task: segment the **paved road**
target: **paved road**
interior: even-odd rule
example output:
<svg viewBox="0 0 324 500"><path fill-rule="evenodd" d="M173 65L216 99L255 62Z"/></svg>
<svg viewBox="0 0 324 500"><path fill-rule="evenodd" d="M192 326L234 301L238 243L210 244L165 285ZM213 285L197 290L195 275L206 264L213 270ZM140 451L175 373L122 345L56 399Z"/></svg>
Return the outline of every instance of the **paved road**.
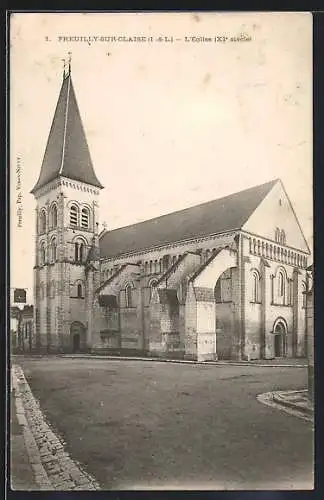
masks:
<svg viewBox="0 0 324 500"><path fill-rule="evenodd" d="M307 383L307 370L303 368L291 368L185 365L153 362L49 358L19 358L19 362L45 414L67 443L67 450L93 474L105 489L173 488L192 489L305 489L312 487L313 473L313 432L311 424L275 409L263 405L256 400L256 395L266 391L305 388Z"/></svg>

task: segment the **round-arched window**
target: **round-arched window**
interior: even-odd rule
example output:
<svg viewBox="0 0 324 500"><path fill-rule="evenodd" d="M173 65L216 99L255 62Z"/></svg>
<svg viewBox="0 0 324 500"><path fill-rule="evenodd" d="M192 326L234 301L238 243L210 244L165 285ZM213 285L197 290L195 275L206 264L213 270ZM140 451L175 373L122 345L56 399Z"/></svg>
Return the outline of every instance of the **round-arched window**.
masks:
<svg viewBox="0 0 324 500"><path fill-rule="evenodd" d="M80 263L83 262L84 263L86 251L85 253L86 247L84 241L81 239L77 239L74 244L75 260L75 261Z"/></svg>
<svg viewBox="0 0 324 500"><path fill-rule="evenodd" d="M52 228L56 228L57 226L57 208L56 204L53 204L51 210L51 226Z"/></svg>
<svg viewBox="0 0 324 500"><path fill-rule="evenodd" d="M40 234L45 233L46 231L46 213L44 209L43 209L40 214L39 219L39 230Z"/></svg>
<svg viewBox="0 0 324 500"><path fill-rule="evenodd" d="M259 273L255 270L253 270L252 275L252 302L256 303L260 302L260 278Z"/></svg>
<svg viewBox="0 0 324 500"><path fill-rule="evenodd" d="M89 212L88 208L83 208L81 214L81 226L84 228L89 228L89 221L90 217L89 216Z"/></svg>
<svg viewBox="0 0 324 500"><path fill-rule="evenodd" d="M125 288L125 299L126 307L128 308L132 307L132 288L131 284L128 284Z"/></svg>
<svg viewBox="0 0 324 500"><path fill-rule="evenodd" d="M78 220L79 210L77 206L76 205L72 205L70 209L70 225L73 226L77 226L78 224Z"/></svg>
<svg viewBox="0 0 324 500"><path fill-rule="evenodd" d="M278 293L280 297L284 297L285 291L285 279L284 275L282 271L279 271L278 280Z"/></svg>

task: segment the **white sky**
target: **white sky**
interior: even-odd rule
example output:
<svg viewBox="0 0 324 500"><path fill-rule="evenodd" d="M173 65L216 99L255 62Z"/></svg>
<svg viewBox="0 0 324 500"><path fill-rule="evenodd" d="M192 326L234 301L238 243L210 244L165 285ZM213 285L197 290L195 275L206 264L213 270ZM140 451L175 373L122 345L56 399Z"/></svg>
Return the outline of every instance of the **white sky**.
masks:
<svg viewBox="0 0 324 500"><path fill-rule="evenodd" d="M29 192L38 178L48 135L62 81L62 58L72 51L72 78L96 173L105 187L100 196L100 221L106 221L108 228L115 228L207 201L278 177L282 179L308 241L312 247L312 16L306 13L206 14L43 14L14 14L11 23L10 83L11 156L11 287L28 287L28 302L32 301L34 253L34 218L35 200ZM186 42L160 43L59 42L58 36L172 36L183 40L184 36L238 35L243 32L253 37L251 42L203 43ZM16 202L16 155L22 159L23 228L17 228Z"/></svg>

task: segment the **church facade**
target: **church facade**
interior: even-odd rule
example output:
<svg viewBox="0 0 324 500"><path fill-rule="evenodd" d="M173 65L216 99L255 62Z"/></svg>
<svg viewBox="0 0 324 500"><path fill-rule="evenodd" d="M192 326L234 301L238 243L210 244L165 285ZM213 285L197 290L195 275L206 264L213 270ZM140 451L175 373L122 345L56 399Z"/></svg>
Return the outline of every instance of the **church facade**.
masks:
<svg viewBox="0 0 324 500"><path fill-rule="evenodd" d="M237 360L282 357L301 357L307 354L306 322L305 318L308 256L310 251L282 182L278 179L213 201L119 229L99 231L99 194L103 187L95 174L69 70L64 76L38 180L32 191L36 200L36 214L34 284L34 331L31 349L37 352L84 352L158 356L199 360L233 359Z"/></svg>

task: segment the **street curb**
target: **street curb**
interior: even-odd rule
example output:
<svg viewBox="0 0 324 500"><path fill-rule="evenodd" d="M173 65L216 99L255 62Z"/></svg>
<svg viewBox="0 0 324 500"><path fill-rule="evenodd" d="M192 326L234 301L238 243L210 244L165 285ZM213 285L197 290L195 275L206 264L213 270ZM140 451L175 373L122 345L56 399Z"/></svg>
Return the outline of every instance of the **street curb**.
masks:
<svg viewBox="0 0 324 500"><path fill-rule="evenodd" d="M273 391L264 393L257 395L257 399L259 402L271 407L278 409L284 412L309 422L314 423L313 412L309 411L305 411L305 409L297 405L293 405L292 403L288 404L283 404L279 397L278 399L278 394L284 392L284 391ZM295 392L302 392L300 391L285 391L290 393Z"/></svg>
<svg viewBox="0 0 324 500"><path fill-rule="evenodd" d="M61 491L76 490L100 490L99 484L88 474L82 469L81 465L71 458L64 448L64 443L59 439L46 422L41 410L38 402L34 397L22 369L19 365L15 364L12 367L12 384L14 391L14 395L16 402L17 416L19 424L23 426L23 433L29 461L34 473L36 483L40 490L52 491L57 490Z"/></svg>
<svg viewBox="0 0 324 500"><path fill-rule="evenodd" d="M147 357L136 357L100 355L75 355L63 354L61 355L57 355L56 357L67 359L91 359L106 360L141 361L146 361L166 363L173 363L182 364L212 366L250 366L259 367L282 368L307 368L308 364L274 364L256 363L245 361L247 362L207 361L195 361L176 359L155 358Z"/></svg>
<svg viewBox="0 0 324 500"><path fill-rule="evenodd" d="M312 417L313 416L313 412L310 408L306 407L302 407L299 405L285 399L281 391L279 392L280 391L273 393L273 400L277 403L282 405L288 408L299 410ZM300 392L302 391L284 391L291 394ZM307 393L307 390L303 391Z"/></svg>

